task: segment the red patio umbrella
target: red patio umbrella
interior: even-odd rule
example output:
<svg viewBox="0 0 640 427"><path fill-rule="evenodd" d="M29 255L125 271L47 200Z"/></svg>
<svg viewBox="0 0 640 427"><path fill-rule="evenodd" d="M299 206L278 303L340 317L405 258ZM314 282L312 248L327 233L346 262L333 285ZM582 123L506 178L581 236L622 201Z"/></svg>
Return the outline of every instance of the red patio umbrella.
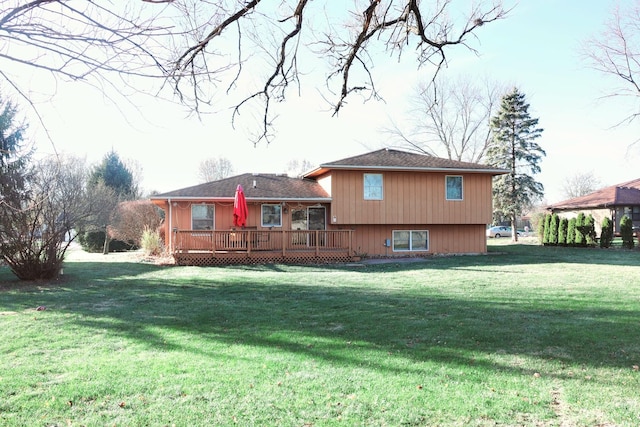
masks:
<svg viewBox="0 0 640 427"><path fill-rule="evenodd" d="M244 227L246 225L246 221L248 214L248 210L246 201L243 189L241 185L238 185L235 193L233 215L233 222L234 226L240 227Z"/></svg>

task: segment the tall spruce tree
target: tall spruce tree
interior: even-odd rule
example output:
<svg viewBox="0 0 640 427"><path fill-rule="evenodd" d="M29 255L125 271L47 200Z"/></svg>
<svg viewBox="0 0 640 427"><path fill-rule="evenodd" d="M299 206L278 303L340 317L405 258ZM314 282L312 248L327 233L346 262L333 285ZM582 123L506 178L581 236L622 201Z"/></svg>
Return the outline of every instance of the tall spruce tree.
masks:
<svg viewBox="0 0 640 427"><path fill-rule="evenodd" d="M26 126L16 123L16 117L17 109L11 102L3 102L0 98L0 202L6 206L12 203L19 208L22 201L23 192L26 190L26 182L28 178L27 167L30 156L30 151L25 148L23 140Z"/></svg>
<svg viewBox="0 0 640 427"><path fill-rule="evenodd" d="M496 115L491 119L492 140L487 151L487 163L491 166L510 170L508 174L498 176L494 179L493 192L494 208L503 211L510 219L512 228L516 230L516 220L523 210L529 207L537 200L541 199L544 193L544 186L532 177L541 171L539 164L546 153L535 141L541 136L543 129L538 127L538 119L530 117L529 108L524 95L516 87L513 90L502 97L500 108ZM512 233L512 239L517 242L517 233Z"/></svg>
<svg viewBox="0 0 640 427"><path fill-rule="evenodd" d="M88 186L93 193L98 194L103 194L106 199L103 204L105 208L100 217L96 220L100 223L93 226L103 227L104 236L103 249L103 255L109 252L110 239L108 229L117 205L120 201L131 200L135 199L138 195L138 189L132 172L121 160L118 154L113 150L106 154L101 162L94 167L89 177Z"/></svg>

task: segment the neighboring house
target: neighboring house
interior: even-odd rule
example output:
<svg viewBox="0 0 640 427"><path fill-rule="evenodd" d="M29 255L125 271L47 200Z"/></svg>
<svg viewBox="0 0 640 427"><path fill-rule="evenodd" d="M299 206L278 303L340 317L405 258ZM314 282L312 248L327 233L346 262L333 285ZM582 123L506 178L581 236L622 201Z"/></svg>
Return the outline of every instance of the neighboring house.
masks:
<svg viewBox="0 0 640 427"><path fill-rule="evenodd" d="M605 217L609 217L614 223L614 233L619 233L620 229L620 220L625 214L632 219L634 230L640 229L640 179L636 179L628 182L607 187L583 196L567 200L546 207L553 213L557 213L560 217L569 218L573 218L582 212L585 216L590 214L595 218L596 231L600 235L602 221Z"/></svg>
<svg viewBox="0 0 640 427"><path fill-rule="evenodd" d="M270 174L244 174L154 196L150 200L165 211L165 233L167 246L179 264L210 264L288 262L292 263L346 261L358 256L423 256L429 254L486 253L485 229L492 219L492 177L508 171L473 163L462 162L388 149L382 150L323 164L299 178ZM237 185L242 185L248 207L247 226L238 230L233 227L233 204Z"/></svg>

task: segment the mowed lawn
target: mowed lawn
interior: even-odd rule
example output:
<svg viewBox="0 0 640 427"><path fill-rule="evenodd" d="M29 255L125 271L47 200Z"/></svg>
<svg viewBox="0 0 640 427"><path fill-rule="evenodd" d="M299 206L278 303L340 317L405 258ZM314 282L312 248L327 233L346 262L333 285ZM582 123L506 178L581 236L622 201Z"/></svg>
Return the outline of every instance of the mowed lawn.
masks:
<svg viewBox="0 0 640 427"><path fill-rule="evenodd" d="M491 241L489 255L428 258L421 262L331 266L163 267L141 262L130 255L84 256L78 251L71 253L60 281L25 284L16 281L6 267L0 267L0 425L7 426L428 426L640 426L640 251L556 248Z"/></svg>

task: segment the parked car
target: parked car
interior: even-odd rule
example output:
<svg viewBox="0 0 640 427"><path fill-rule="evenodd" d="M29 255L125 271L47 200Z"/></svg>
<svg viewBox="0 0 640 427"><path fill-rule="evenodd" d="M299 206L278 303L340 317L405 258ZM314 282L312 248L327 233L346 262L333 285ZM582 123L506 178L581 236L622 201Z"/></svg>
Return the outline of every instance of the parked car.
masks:
<svg viewBox="0 0 640 427"><path fill-rule="evenodd" d="M512 235L512 231L511 227L503 226L495 226L487 229L486 234L486 236L490 238L511 237ZM520 236L520 232L518 230L517 235Z"/></svg>

